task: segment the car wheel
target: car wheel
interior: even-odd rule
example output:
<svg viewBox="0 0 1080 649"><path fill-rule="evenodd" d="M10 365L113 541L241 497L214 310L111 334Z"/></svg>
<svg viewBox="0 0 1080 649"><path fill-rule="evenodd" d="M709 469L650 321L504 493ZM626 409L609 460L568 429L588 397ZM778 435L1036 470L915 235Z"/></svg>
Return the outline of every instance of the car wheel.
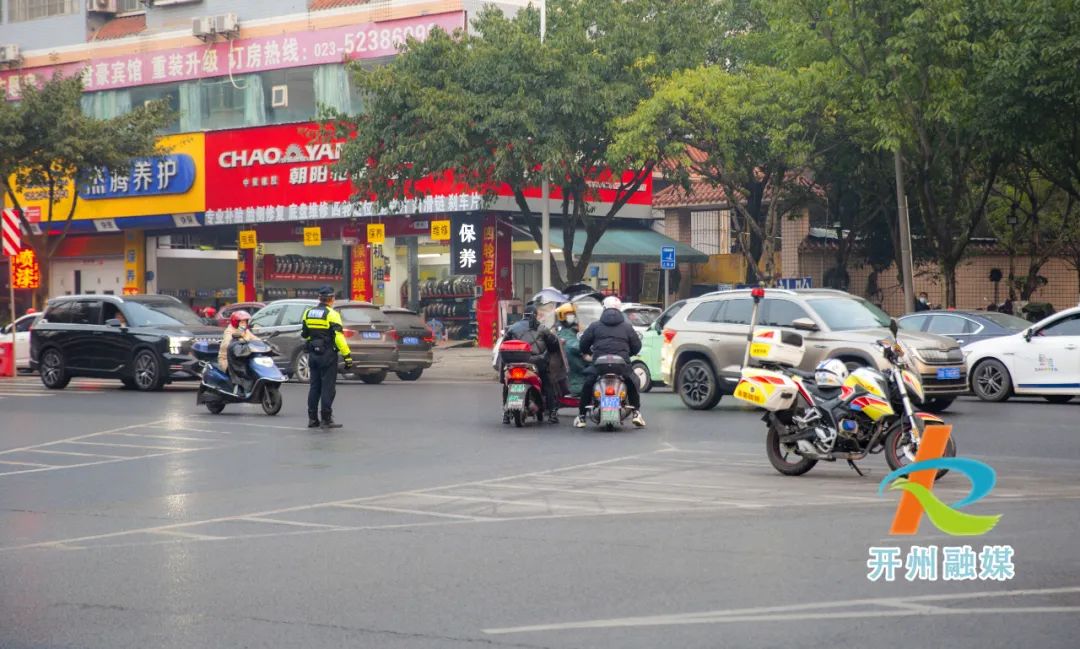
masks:
<svg viewBox="0 0 1080 649"><path fill-rule="evenodd" d="M938 397L928 399L921 405L921 409L930 413L938 414L943 412L950 407L955 400L955 397Z"/></svg>
<svg viewBox="0 0 1080 649"><path fill-rule="evenodd" d="M648 367L644 363L639 361L632 364L632 369L638 380L638 387L640 392L644 393L648 392L654 387Z"/></svg>
<svg viewBox="0 0 1080 649"><path fill-rule="evenodd" d="M294 379L302 383L309 383L311 379L311 370L308 355L301 349L296 355L292 364L292 375Z"/></svg>
<svg viewBox="0 0 1080 649"><path fill-rule="evenodd" d="M395 372L400 380L405 381L416 381L422 376L423 370L422 368L412 369L413 370Z"/></svg>
<svg viewBox="0 0 1080 649"><path fill-rule="evenodd" d="M366 384L379 384L384 381L388 374L387 370L380 370L375 373L361 375L359 378Z"/></svg>
<svg viewBox="0 0 1080 649"><path fill-rule="evenodd" d="M62 354L58 349L50 348L42 353L40 367L40 376L44 386L49 389L64 389L69 383L71 378L67 373L65 361Z"/></svg>
<svg viewBox="0 0 1080 649"><path fill-rule="evenodd" d="M684 404L692 410L709 410L716 406L721 398L718 381L715 373L707 361L700 359L693 359L680 366L676 382L678 392Z"/></svg>
<svg viewBox="0 0 1080 649"><path fill-rule="evenodd" d="M157 354L147 349L143 349L137 353L133 361L133 379L137 390L145 392L163 389L165 378L161 369L161 363Z"/></svg>
<svg viewBox="0 0 1080 649"><path fill-rule="evenodd" d="M1073 395L1043 395L1043 398L1050 403L1055 404L1063 404L1067 403L1073 399Z"/></svg>
<svg viewBox="0 0 1080 649"><path fill-rule="evenodd" d="M1011 378L1007 369L1000 361L991 359L980 362L974 369L972 373L972 389L976 396L982 400L990 402L1003 402L1011 396L1012 389Z"/></svg>

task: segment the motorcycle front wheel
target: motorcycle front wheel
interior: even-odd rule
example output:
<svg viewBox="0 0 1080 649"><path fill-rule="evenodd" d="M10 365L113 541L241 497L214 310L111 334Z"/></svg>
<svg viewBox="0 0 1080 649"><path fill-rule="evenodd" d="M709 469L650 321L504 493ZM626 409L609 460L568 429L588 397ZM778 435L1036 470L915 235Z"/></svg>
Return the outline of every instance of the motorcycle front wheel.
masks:
<svg viewBox="0 0 1080 649"><path fill-rule="evenodd" d="M782 474L790 476L798 476L806 473L816 465L817 460L802 457L796 453L794 445L781 444L780 439L781 434L775 425L770 423L766 441L767 456L773 467Z"/></svg>
<svg viewBox="0 0 1080 649"><path fill-rule="evenodd" d="M261 404L265 414L272 416L277 415L281 410L283 403L279 387L275 385L267 385L263 390L261 400Z"/></svg>
<svg viewBox="0 0 1080 649"><path fill-rule="evenodd" d="M910 434L910 422L903 420L898 420L891 425L885 437L884 450L885 458L890 470L894 471L910 464L914 463L918 448ZM950 435L942 457L956 457L957 449L954 438ZM948 473L948 469L938 469L935 480L940 479ZM917 420L921 432L926 428L922 420Z"/></svg>

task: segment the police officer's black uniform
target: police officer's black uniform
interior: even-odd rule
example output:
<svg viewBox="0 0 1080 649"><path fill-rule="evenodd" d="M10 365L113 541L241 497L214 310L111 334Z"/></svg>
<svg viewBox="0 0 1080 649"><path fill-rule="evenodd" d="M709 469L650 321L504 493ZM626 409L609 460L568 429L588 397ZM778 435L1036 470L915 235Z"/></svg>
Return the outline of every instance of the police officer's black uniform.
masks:
<svg viewBox="0 0 1080 649"><path fill-rule="evenodd" d="M339 352L344 361L346 370L351 368L352 360L347 342L342 332L343 328L340 314L332 308L334 297L334 290L328 286L319 290L320 304L306 310L303 316L301 336L305 339L311 377L308 400L309 427L340 428L341 424L334 423L332 416L332 406L335 399Z"/></svg>

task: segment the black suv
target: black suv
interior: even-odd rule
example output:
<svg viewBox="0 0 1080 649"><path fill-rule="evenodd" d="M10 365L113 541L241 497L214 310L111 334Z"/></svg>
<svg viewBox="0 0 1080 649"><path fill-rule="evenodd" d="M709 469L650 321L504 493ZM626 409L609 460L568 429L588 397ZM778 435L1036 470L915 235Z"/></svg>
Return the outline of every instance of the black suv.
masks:
<svg viewBox="0 0 1080 649"><path fill-rule="evenodd" d="M143 391L158 390L175 378L195 378L184 364L196 359L191 355L191 344L197 340L220 341L223 329L206 325L176 298L156 295L116 296L107 295L82 295L55 298L49 301L44 316L31 331L31 368L39 371L44 385L51 389L63 389L74 376L117 378L127 387Z"/></svg>

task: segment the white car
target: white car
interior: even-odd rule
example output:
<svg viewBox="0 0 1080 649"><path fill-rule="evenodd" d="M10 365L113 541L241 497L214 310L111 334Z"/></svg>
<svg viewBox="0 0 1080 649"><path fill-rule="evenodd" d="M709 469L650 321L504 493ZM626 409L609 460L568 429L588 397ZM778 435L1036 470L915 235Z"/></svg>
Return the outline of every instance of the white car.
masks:
<svg viewBox="0 0 1080 649"><path fill-rule="evenodd" d="M1013 395L1038 395L1053 403L1065 403L1080 394L1080 307L1075 307L1052 315L1016 334L972 343L963 348L972 390L981 400L997 402L1004 401Z"/></svg>
<svg viewBox="0 0 1080 649"><path fill-rule="evenodd" d="M623 303L621 309L627 319L638 333L640 337L648 328L661 314L662 310L656 307L637 303Z"/></svg>
<svg viewBox="0 0 1080 649"><path fill-rule="evenodd" d="M14 324L16 351L16 368L20 370L30 370L30 332L32 325L41 318L42 313L36 313L23 316L17 319ZM11 342L12 324L7 324L0 332L0 341Z"/></svg>

